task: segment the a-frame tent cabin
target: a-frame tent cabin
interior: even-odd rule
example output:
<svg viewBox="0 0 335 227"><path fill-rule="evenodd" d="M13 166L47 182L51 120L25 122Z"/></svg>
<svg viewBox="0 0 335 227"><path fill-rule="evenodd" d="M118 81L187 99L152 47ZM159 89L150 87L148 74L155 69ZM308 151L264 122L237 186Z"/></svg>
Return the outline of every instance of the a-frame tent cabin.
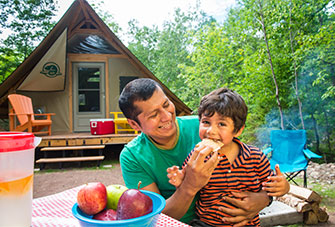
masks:
<svg viewBox="0 0 335 227"><path fill-rule="evenodd" d="M188 115L192 111L163 84L135 57L102 20L85 0L75 0L60 20L40 44L8 78L0 86L1 118L8 117L8 101L7 96L12 93L22 94L31 97L35 109L39 108L46 112L51 112L57 114L53 117L52 132L62 133L85 132L89 131L89 123L90 119L110 118L110 111L119 111L118 100L120 92L127 82L135 78L151 78L159 82L168 96L176 106L177 115Z"/></svg>

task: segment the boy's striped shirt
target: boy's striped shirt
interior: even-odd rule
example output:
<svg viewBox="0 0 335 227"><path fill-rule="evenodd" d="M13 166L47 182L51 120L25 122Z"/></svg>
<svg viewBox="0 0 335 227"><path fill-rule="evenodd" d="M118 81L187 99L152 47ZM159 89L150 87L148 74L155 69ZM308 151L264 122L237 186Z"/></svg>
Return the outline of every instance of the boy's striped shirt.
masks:
<svg viewBox="0 0 335 227"><path fill-rule="evenodd" d="M225 155L221 155L222 157L218 165L213 172L208 184L200 190L200 197L197 203L197 215L199 216L200 220L210 225L221 226L231 226L234 224L224 223L222 222L221 218L228 216L228 215L218 210L219 207L236 208L231 204L221 199L224 197L234 197L231 192L239 192L244 191L259 192L262 187L262 182L267 181L267 177L274 174L273 173L270 168L270 163L262 151L258 148L243 143L235 137L233 141L240 145L240 151L232 165L229 162ZM245 226L259 226L260 223L258 214L254 219ZM191 152L186 160L184 164L185 165L189 159L192 152Z"/></svg>

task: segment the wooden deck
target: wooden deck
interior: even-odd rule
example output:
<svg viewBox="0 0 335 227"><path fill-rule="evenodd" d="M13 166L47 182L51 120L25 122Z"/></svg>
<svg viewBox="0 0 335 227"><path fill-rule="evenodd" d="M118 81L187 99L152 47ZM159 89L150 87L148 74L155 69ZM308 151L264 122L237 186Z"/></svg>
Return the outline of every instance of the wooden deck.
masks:
<svg viewBox="0 0 335 227"><path fill-rule="evenodd" d="M82 133L60 134L56 134L49 136L40 136L42 140L38 147L49 147L70 146L74 146L95 145L106 145L121 144L125 144L129 142L139 134L114 134L96 135L92 135L88 132L86 133Z"/></svg>

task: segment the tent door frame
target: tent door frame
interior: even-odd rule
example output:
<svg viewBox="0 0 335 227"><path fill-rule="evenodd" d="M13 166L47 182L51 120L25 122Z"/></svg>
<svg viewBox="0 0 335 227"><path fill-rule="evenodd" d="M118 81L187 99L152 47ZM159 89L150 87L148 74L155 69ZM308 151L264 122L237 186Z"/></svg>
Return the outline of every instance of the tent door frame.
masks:
<svg viewBox="0 0 335 227"><path fill-rule="evenodd" d="M90 119L97 119L106 118L105 89L105 79L106 69L105 62L72 62L73 84L73 132L86 132L90 131ZM78 70L83 68L88 69L98 69L100 73L99 74L99 88L79 88L78 84L79 82L79 75ZM96 95L97 92L99 92L99 106L98 110L93 111L85 110L80 110L79 103L82 103L81 107L85 107L86 103L86 94L92 93Z"/></svg>

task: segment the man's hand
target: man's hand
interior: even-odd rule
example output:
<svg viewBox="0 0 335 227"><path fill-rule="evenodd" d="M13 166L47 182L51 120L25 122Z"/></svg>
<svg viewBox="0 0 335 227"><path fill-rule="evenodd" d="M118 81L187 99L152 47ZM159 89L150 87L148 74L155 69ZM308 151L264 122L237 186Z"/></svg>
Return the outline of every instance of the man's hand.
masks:
<svg viewBox="0 0 335 227"><path fill-rule="evenodd" d="M263 190L267 191L268 195L271 196L275 196L277 197L282 196L287 193L290 189L290 186L284 175L281 172L279 168L279 165L278 164L275 166L276 176L274 176L268 177L269 181L270 182L263 182L262 187L263 185Z"/></svg>
<svg viewBox="0 0 335 227"><path fill-rule="evenodd" d="M232 216L233 217L225 217L221 219L225 222L237 223L233 227L239 227L244 226L256 216L261 210L267 206L269 202L269 198L265 191L262 191L257 193L251 192L231 192L236 198L224 197L223 199L228 202L236 206L238 208L233 209L222 207L218 209L223 212Z"/></svg>
<svg viewBox="0 0 335 227"><path fill-rule="evenodd" d="M205 162L206 157L210 155L212 151L212 148L203 145L199 145L195 147L193 152L186 166L184 167L185 173L184 179L181 185L184 189L188 190L192 194L196 194L201 188L207 184L210 178L213 171L219 162L220 159L217 151L213 152L210 158Z"/></svg>
<svg viewBox="0 0 335 227"><path fill-rule="evenodd" d="M184 179L181 184L176 190L171 197L166 200L166 206L162 212L178 220L183 217L189 208L196 194L203 186L207 184L213 171L219 162L218 153L216 152L205 162L207 156L211 153L212 149L207 147L201 146L197 146L188 161L187 165L183 168L184 174ZM154 186L157 187L157 185Z"/></svg>

